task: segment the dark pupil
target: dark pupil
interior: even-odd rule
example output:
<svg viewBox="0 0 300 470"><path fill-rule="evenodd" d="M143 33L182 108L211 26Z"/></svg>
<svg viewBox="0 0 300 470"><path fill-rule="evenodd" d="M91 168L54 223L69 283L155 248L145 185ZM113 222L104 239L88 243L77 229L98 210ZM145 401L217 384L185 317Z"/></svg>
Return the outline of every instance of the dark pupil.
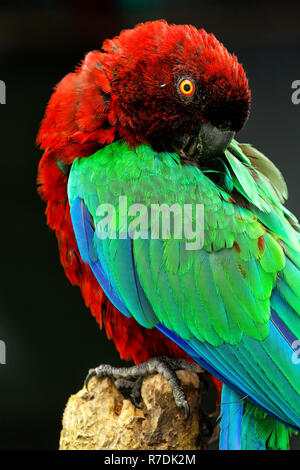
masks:
<svg viewBox="0 0 300 470"><path fill-rule="evenodd" d="M184 86L184 90L187 92L189 92L191 87L190 86L189 84L185 84Z"/></svg>

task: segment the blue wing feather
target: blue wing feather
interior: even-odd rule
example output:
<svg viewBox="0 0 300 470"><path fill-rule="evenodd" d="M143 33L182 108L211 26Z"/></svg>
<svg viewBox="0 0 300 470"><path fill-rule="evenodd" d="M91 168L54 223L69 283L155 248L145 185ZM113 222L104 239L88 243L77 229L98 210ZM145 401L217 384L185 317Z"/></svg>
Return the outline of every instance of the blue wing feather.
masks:
<svg viewBox="0 0 300 470"><path fill-rule="evenodd" d="M119 311L128 317L132 316L124 303L120 297L116 289L108 278L99 259L95 260L95 255L93 251L93 244L94 230L91 216L86 207L83 200L80 198L76 198L71 206L70 211L72 223L80 255L83 261L89 265L100 285L106 295Z"/></svg>

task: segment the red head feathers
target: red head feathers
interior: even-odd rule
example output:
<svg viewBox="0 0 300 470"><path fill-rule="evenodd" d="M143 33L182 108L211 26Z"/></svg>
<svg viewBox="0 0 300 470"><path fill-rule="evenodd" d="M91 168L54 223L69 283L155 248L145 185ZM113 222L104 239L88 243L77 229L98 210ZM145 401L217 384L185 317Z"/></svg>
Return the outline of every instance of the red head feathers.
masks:
<svg viewBox="0 0 300 470"><path fill-rule="evenodd" d="M90 52L75 72L68 75L59 83L50 101L38 137L38 141L44 149L51 148L63 162L69 163L78 156L90 155L102 146L122 137L131 147L145 141L158 149L172 149L172 142L180 137L194 132L203 124L208 123L219 129L234 131L240 130L247 119L250 103L250 93L244 71L234 55L230 54L214 36L192 26L169 25L163 20L138 25L133 30L126 30L112 40L106 40L103 45L103 52L97 51Z"/></svg>

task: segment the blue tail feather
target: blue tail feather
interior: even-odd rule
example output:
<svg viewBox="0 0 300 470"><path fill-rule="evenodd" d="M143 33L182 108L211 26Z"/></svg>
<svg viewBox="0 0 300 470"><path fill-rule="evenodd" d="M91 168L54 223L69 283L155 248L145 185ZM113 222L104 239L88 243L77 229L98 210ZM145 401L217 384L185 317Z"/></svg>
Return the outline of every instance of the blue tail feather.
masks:
<svg viewBox="0 0 300 470"><path fill-rule="evenodd" d="M242 430L243 408L243 399L236 391L224 384L222 390L221 413L220 435L219 446L220 450L241 450L241 434Z"/></svg>

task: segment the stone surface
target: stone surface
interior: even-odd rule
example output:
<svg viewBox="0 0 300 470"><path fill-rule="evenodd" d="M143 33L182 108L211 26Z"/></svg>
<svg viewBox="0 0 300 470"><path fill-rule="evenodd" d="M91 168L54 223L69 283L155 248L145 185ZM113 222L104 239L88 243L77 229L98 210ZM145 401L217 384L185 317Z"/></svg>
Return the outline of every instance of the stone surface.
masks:
<svg viewBox="0 0 300 470"><path fill-rule="evenodd" d="M70 397L66 406L63 417L63 426L60 439L60 450L160 450L174 449L187 450L198 450L208 448L202 432L201 414L200 407L202 392L202 386L198 377L195 373L184 371L178 371L177 373L185 392L191 411L190 416L186 422L183 418L183 410L176 407L171 389L167 381L159 374L148 377L143 381L142 390L142 409L138 409L118 391L112 380L108 378L98 379L94 377L90 382L88 391L84 388Z"/></svg>

